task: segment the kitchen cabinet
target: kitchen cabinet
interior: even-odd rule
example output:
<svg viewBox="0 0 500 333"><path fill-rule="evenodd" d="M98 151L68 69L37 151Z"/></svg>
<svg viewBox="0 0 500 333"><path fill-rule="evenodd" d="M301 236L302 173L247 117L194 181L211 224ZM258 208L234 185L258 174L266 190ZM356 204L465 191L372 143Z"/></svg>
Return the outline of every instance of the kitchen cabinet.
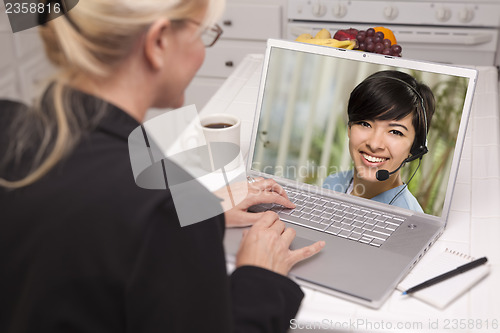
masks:
<svg viewBox="0 0 500 333"><path fill-rule="evenodd" d="M227 0L226 9L221 19L218 23L224 31L218 42L212 47L206 49L206 57L204 63L186 91L185 105L195 104L200 111L206 103L220 87L225 80L248 53L265 53L267 38L282 38L286 29L286 24L284 16L286 12L286 0ZM44 82L55 70L46 57L36 28L13 34L5 11L3 2L0 2L0 58L0 98L8 98L21 100L29 104L33 102ZM155 114L163 110L151 110Z"/></svg>
<svg viewBox="0 0 500 333"><path fill-rule="evenodd" d="M265 53L267 38L283 38L286 25L285 19L286 7L286 0L227 0L226 9L221 19L218 23L223 30L223 34L214 46L207 49L205 61L203 65L187 90L185 104L195 104L198 110L202 109L211 96L217 91L225 80L242 61L248 53Z"/></svg>

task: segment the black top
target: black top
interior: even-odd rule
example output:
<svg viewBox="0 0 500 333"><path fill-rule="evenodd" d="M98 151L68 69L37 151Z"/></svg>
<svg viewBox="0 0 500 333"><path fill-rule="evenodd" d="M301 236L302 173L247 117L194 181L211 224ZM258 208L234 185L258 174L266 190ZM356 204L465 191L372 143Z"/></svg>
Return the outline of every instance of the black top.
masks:
<svg viewBox="0 0 500 333"><path fill-rule="evenodd" d="M62 161L44 178L29 186L15 190L0 189L0 333L43 332L232 332L285 332L298 309L303 294L299 287L288 278L264 269L249 266L238 268L228 278L223 247L224 221L223 215L185 227L180 226L169 190L143 190L135 184L130 163L127 140L129 135L140 123L116 107L108 104L105 117L83 138L70 155ZM18 104L0 100L0 153L6 149L6 127L12 126L10 115L14 112L22 112ZM23 171L25 165L12 165L0 172L1 178L16 179ZM84 94L85 106L98 99Z"/></svg>

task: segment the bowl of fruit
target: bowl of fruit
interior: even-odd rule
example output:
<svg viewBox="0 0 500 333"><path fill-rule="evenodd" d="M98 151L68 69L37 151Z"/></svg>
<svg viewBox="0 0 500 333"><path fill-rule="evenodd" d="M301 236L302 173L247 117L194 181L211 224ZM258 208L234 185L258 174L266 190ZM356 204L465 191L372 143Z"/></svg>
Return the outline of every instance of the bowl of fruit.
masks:
<svg viewBox="0 0 500 333"><path fill-rule="evenodd" d="M303 34L298 37L296 41L322 45L352 49L368 52L392 56L401 57L402 51L402 47L398 44L394 33L389 29L385 27L375 27L364 30L360 30L353 28L339 30L331 37L330 33L325 29L323 29L314 37L309 34Z"/></svg>
<svg viewBox="0 0 500 333"><path fill-rule="evenodd" d="M308 33L304 33L300 35L296 38L296 41L306 43L325 46L348 49L355 49L357 46L357 41L354 39L346 39L340 40L333 38L330 33L327 29L322 29L318 31L314 37Z"/></svg>

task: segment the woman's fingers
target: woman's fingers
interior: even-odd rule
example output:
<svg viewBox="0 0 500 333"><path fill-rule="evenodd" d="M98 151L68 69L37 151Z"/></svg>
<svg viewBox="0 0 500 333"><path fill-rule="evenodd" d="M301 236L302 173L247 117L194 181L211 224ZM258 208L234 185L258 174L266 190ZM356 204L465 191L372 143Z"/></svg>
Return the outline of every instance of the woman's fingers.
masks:
<svg viewBox="0 0 500 333"><path fill-rule="evenodd" d="M287 247L289 248L292 242L296 235L296 231L294 229L290 228L286 228L282 234L283 239Z"/></svg>
<svg viewBox="0 0 500 333"><path fill-rule="evenodd" d="M290 208L296 207L289 199L283 188L272 179L257 178L254 182L248 184L248 190L249 194L242 203L238 205L239 209L231 213L234 219L244 219L245 223L239 223L239 225L254 223L252 227L244 232L237 258L237 266L246 265L253 265L265 268L284 275L287 275L289 271L295 264L316 254L324 247L325 243L321 241L297 250L290 250L290 245L295 237L296 233L294 229L290 228L286 228L286 224L279 219L279 215L272 211L257 213L248 213L245 209L251 206L264 203L275 203Z"/></svg>
<svg viewBox="0 0 500 333"><path fill-rule="evenodd" d="M247 197L245 202L249 207L253 205L268 203L275 203L283 206L287 208L295 208L296 206L294 203L275 192L261 192L259 193L252 193Z"/></svg>
<svg viewBox="0 0 500 333"><path fill-rule="evenodd" d="M289 270L290 269L299 262L311 257L320 252L325 245L325 241L318 241L318 242L302 248L295 250L290 250L287 260L289 267L286 269ZM288 249L296 235L296 231L291 228L287 228L282 234L282 238Z"/></svg>
<svg viewBox="0 0 500 333"><path fill-rule="evenodd" d="M271 179L266 179L258 178L259 180L253 183L249 184L249 190L251 194L252 200L252 205L256 204L265 203L276 203L288 208L295 208L295 204L290 201L286 192L279 184L275 181Z"/></svg>
<svg viewBox="0 0 500 333"><path fill-rule="evenodd" d="M284 222L279 219L279 215L278 218L272 225L268 228L274 230L278 232L278 235L282 235L285 230L285 228L286 226Z"/></svg>
<svg viewBox="0 0 500 333"><path fill-rule="evenodd" d="M246 265L254 265L268 269L280 274L287 275L289 271L295 264L316 254L324 247L325 243L321 241L297 250L290 250L290 245L295 237L296 233L294 229L290 228L286 228L286 224L280 220L276 213L270 211L260 214L260 219L249 229L244 232L239 252L237 256L237 266Z"/></svg>
<svg viewBox="0 0 500 333"><path fill-rule="evenodd" d="M279 220L279 215L276 213L271 211L267 211L262 213L261 217L254 225L255 228L258 228L267 229L274 225L275 222L278 221L282 223L284 223Z"/></svg>
<svg viewBox="0 0 500 333"><path fill-rule="evenodd" d="M241 212L241 218L246 224L247 225L252 225L259 221L263 216L266 212L253 213Z"/></svg>
<svg viewBox="0 0 500 333"><path fill-rule="evenodd" d="M253 183L251 183L251 187L258 189L262 191L269 191L277 193L281 195L287 199L289 199L287 195L285 190L274 180L272 179L268 179L258 178L259 180Z"/></svg>
<svg viewBox="0 0 500 333"><path fill-rule="evenodd" d="M227 196L228 191L219 190L217 194L220 198L224 199L223 203L226 219L226 226L231 227L252 225L264 215L247 212L250 207L261 204L277 204L287 208L293 209L297 206L290 201L284 189L275 181L271 179L266 179L259 177L254 179L254 182L249 183L245 182L241 182L231 185L233 194L238 193L237 197L241 197L236 206L226 207L224 203L229 203Z"/></svg>
<svg viewBox="0 0 500 333"><path fill-rule="evenodd" d="M311 245L295 250L291 251L289 259L290 259L291 266L293 266L299 262L304 260L313 256L319 252L323 249L325 245L325 241L319 241L312 244Z"/></svg>
<svg viewBox="0 0 500 333"><path fill-rule="evenodd" d="M268 212L249 213L245 211L241 210L237 210L229 213L232 215L228 218L232 221L230 221L226 217L226 227L241 227L250 226L258 222Z"/></svg>
<svg viewBox="0 0 500 333"><path fill-rule="evenodd" d="M243 230L242 235L242 239L245 239L247 237L249 230L247 229L245 230Z"/></svg>

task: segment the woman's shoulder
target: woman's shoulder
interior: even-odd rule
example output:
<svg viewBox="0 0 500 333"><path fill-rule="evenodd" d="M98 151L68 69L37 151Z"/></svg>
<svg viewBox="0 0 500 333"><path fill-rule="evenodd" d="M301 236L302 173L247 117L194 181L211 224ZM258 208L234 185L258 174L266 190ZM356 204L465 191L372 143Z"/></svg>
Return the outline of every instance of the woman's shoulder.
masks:
<svg viewBox="0 0 500 333"><path fill-rule="evenodd" d="M336 173L332 174L327 177L323 183L323 188L325 188L339 192L345 192L349 186L350 182L353 177L353 169L345 171L340 171Z"/></svg>
<svg viewBox="0 0 500 333"><path fill-rule="evenodd" d="M14 116L20 112L26 112L29 108L27 105L21 102L12 100L4 99L0 99L0 126L4 127L9 125Z"/></svg>
<svg viewBox="0 0 500 333"><path fill-rule="evenodd" d="M398 195L397 196L393 203L394 205L399 207L409 209L418 212L422 212L423 214L423 210L420 205L418 201L413 195L410 191L406 185L402 192Z"/></svg>
<svg viewBox="0 0 500 333"><path fill-rule="evenodd" d="M28 107L27 105L19 101L16 101L8 99L0 99L0 109L3 113L4 110L18 109L19 108L27 109Z"/></svg>

